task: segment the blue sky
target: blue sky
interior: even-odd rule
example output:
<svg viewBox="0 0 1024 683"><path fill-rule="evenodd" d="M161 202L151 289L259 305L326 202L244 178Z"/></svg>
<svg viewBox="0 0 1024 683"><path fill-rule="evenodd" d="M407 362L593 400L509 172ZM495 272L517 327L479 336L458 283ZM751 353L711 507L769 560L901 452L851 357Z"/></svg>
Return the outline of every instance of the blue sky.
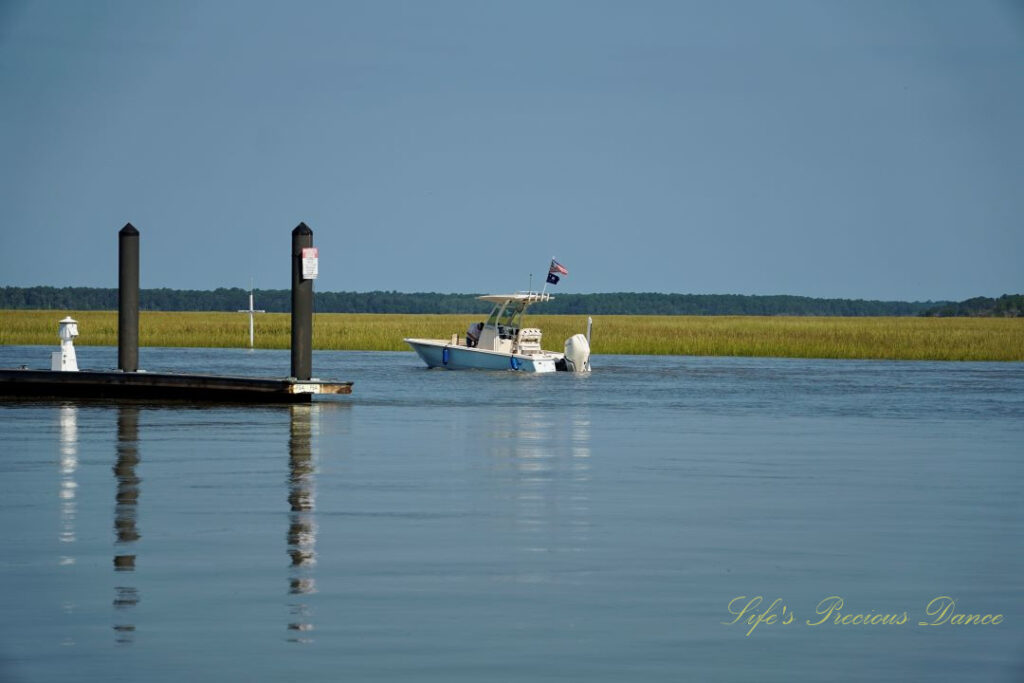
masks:
<svg viewBox="0 0 1024 683"><path fill-rule="evenodd" d="M553 255L571 270L555 292L641 291L796 295L878 299L955 299L1024 291L1024 7L1009 1L568 2L68 2L0 3L0 285L116 286L116 231L129 220L141 231L142 287L205 288L226 287L288 288L290 231L301 220L311 225L321 254L319 290L504 291L540 282Z"/></svg>

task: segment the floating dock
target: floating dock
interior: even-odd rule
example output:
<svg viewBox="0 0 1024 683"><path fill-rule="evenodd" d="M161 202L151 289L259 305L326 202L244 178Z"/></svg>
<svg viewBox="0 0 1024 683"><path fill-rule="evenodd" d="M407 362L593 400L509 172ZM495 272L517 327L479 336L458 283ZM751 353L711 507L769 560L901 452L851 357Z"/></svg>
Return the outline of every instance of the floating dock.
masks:
<svg viewBox="0 0 1024 683"><path fill-rule="evenodd" d="M0 397L131 399L153 399L188 400L200 402L289 403L310 402L315 394L350 394L352 382L328 382L317 379L299 380L292 378L261 378L192 374L80 370L75 372L23 369L0 369Z"/></svg>
<svg viewBox="0 0 1024 683"><path fill-rule="evenodd" d="M284 378L265 378L150 372L138 370L139 280L139 232L129 222L119 233L118 371L78 370L72 339L79 334L76 321L68 317L60 322L61 351L54 352L50 370L0 368L0 397L178 400L230 403L309 403L315 395L351 394L352 382L322 380L311 376L313 287L311 282L318 275L317 250L312 247L312 230L303 222L292 231L292 325L291 376Z"/></svg>

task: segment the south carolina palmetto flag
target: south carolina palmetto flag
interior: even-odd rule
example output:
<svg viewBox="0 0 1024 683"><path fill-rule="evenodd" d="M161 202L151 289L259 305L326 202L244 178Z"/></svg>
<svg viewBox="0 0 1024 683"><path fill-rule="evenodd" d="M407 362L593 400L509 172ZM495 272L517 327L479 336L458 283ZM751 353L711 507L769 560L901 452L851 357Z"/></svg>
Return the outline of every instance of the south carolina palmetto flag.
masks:
<svg viewBox="0 0 1024 683"><path fill-rule="evenodd" d="M547 278L547 282L554 285L558 284L560 279L559 274L564 275L568 275L568 270L554 259L552 259L550 264L549 271Z"/></svg>

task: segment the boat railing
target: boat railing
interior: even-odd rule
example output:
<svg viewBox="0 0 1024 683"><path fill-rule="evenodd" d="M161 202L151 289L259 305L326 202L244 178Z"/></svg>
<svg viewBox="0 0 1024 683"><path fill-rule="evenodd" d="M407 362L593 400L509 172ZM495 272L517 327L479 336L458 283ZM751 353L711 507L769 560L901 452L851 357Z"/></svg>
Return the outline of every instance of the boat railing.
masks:
<svg viewBox="0 0 1024 683"><path fill-rule="evenodd" d="M531 303L538 302L545 302L552 299L552 295L545 292L525 291L517 291L516 294L520 296L525 296L527 301Z"/></svg>

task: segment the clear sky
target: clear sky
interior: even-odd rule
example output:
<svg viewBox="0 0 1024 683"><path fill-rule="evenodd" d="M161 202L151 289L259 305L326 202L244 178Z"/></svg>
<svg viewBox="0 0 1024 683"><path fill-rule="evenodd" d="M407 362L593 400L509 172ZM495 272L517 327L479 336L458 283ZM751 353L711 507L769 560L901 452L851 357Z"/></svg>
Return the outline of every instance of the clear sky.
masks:
<svg viewBox="0 0 1024 683"><path fill-rule="evenodd" d="M321 253L319 290L480 292L522 289L540 282L553 255L571 271L555 292L660 291L918 300L995 296L1024 289L1024 3L992 0L708 1L582 1L151 2L115 1L0 2L0 285L116 286L117 231L129 220L141 231L141 287L196 288L233 287L288 288L290 232L301 220L310 225Z"/></svg>

